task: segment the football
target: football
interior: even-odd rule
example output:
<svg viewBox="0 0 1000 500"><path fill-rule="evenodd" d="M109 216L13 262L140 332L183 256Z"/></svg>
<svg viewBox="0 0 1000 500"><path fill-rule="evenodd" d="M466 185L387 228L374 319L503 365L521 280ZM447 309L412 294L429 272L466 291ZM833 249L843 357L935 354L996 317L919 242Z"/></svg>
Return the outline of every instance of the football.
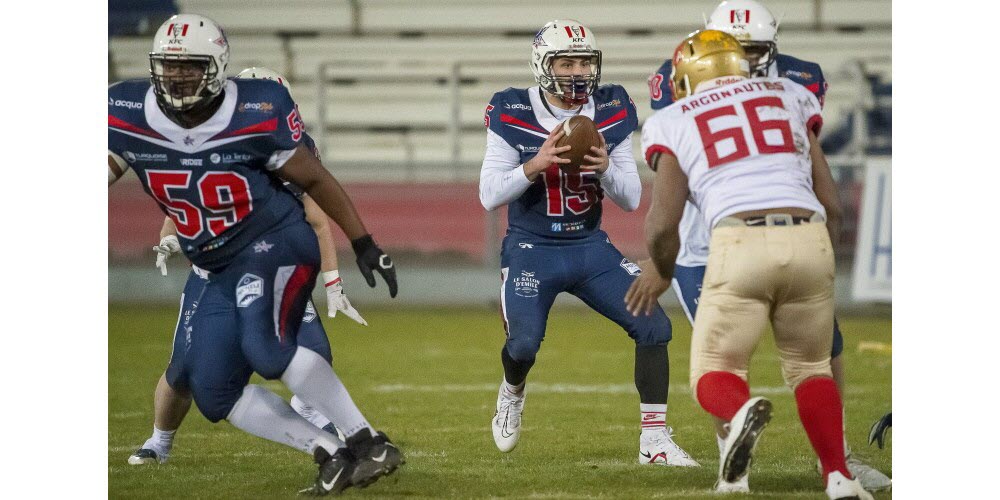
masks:
<svg viewBox="0 0 1000 500"><path fill-rule="evenodd" d="M556 143L556 148L568 145L572 148L558 156L572 160L567 164L560 164L561 168L567 172L574 173L579 172L579 166L585 164L584 155L591 155L590 147L600 147L601 139L596 125L589 117L578 115L568 119L561 124L564 134Z"/></svg>

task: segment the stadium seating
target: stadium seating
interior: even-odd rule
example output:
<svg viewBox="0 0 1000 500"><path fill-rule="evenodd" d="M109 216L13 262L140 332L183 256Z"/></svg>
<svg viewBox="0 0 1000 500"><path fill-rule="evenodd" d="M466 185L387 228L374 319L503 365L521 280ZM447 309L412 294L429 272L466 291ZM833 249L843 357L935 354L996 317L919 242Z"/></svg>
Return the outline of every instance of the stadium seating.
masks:
<svg viewBox="0 0 1000 500"><path fill-rule="evenodd" d="M323 147L325 162L348 180L393 179L475 179L484 145L482 112L493 93L506 87L534 85L527 64L531 36L543 20L565 15L566 6L557 2L463 0L340 0L287 0L279 4L262 0L182 0L177 3L182 12L198 12L217 19L226 27L231 47L230 75L248 66L268 66L286 75L312 134ZM870 86L864 75L877 75L891 87L891 3L887 1L820 0L794 0L771 6L783 25L779 41L783 52L820 63L830 84L825 113L828 132L839 128L870 99ZM703 0L678 0L664 7L633 0L611 3L594 0L582 0L571 3L597 35L604 54L603 81L622 84L637 103L641 121L649 115L647 76L657 68L673 47L712 7ZM110 40L111 62L119 78L148 76L149 37L115 37ZM857 61L863 53L866 66L859 71ZM449 85L458 67L457 89ZM323 82L322 104L317 85ZM450 125L457 111L458 126ZM827 29L811 29L818 23Z"/></svg>

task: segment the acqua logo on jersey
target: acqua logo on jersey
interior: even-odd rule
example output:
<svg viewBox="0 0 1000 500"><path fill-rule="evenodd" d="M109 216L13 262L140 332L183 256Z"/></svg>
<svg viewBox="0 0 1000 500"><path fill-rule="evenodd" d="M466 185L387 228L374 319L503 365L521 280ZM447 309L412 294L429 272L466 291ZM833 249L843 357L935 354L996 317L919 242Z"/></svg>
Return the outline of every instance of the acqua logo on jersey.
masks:
<svg viewBox="0 0 1000 500"><path fill-rule="evenodd" d="M139 110L143 109L143 103L139 102L116 99L109 97L108 106L122 107L134 110Z"/></svg>

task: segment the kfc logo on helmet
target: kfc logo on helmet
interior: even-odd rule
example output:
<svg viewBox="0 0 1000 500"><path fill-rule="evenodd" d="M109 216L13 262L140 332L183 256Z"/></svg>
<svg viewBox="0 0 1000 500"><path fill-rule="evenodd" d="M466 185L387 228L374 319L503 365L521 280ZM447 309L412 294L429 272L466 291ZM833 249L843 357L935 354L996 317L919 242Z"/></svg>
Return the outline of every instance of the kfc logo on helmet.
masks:
<svg viewBox="0 0 1000 500"><path fill-rule="evenodd" d="M187 24L173 24L173 23L168 26L167 35L176 38L182 36L186 36L188 31L189 25Z"/></svg>
<svg viewBox="0 0 1000 500"><path fill-rule="evenodd" d="M730 23L737 24L748 24L750 21L750 9L735 10L735 9L730 11Z"/></svg>

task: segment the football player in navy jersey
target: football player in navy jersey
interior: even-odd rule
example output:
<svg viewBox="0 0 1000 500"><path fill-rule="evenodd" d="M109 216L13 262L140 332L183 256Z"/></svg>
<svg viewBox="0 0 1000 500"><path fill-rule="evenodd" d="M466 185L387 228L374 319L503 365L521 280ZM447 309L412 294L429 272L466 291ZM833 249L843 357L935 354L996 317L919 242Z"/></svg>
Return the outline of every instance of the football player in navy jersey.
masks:
<svg viewBox="0 0 1000 500"><path fill-rule="evenodd" d="M665 422L669 379L668 343L671 338L671 324L659 307L652 316L634 317L625 309L624 295L640 270L614 247L600 225L604 195L627 212L639 206L641 187L630 139L637 126L636 106L620 85L600 85L601 55L591 29L574 20L558 20L547 23L534 38L530 64L538 86L525 89L509 88L495 94L486 109L487 147L480 177L480 199L487 211L508 206L508 231L501 248L501 306L507 339L500 354L505 378L500 385L492 426L494 441L501 452L511 452L519 441L526 388L525 380L544 338L548 313L558 293L568 292L622 327L635 342L635 381L640 401L639 463L678 466L699 465L673 441ZM602 146L593 148L579 169L560 169L571 160L559 158L570 146L554 147L563 134L561 123L577 114L593 119L602 135Z"/></svg>
<svg viewBox="0 0 1000 500"><path fill-rule="evenodd" d="M338 377L336 405L338 412L329 419L304 402L297 396L292 396L291 405L298 413L318 427L342 437L356 457L382 457L381 464L387 475L404 462L401 452L383 432L376 431L362 414ZM158 382L154 396L154 426L152 436L127 460L133 465L164 463L168 460L176 432L190 408L191 400L190 391L177 391L170 386L170 377L175 376L179 368L172 363ZM334 318L339 311L364 326L368 324L353 307L343 291L333 239L326 214L306 195L292 185L286 184L286 188L290 189L303 203L306 218L318 238L322 273L327 295L328 315ZM314 307L310 300L297 337L298 344L320 354L328 362L333 362L328 339ZM193 267L182 295L180 317L173 341L184 340L185 319L194 313L198 298L208 279L207 271ZM181 252L176 229L172 219L166 217L161 232L160 244L153 247L157 254L156 265L165 277L167 273L166 262L172 254ZM276 81L291 90L286 79L271 69L255 67L242 71L236 78L261 78ZM311 138L305 133L303 140L313 154L319 158L319 152Z"/></svg>
<svg viewBox="0 0 1000 500"><path fill-rule="evenodd" d="M769 10L756 0L728 0L719 4L706 22L706 28L726 32L738 39L743 47L750 65L751 76L787 77L815 94L822 106L828 85L818 64L777 52L777 22ZM685 207L680 225L681 245L674 272L673 288L690 322L693 322L702 288L708 256L709 233L697 208L690 201ZM654 111L674 103L671 86L672 60L668 58L658 70L649 77L650 104ZM891 487L891 479L851 454L845 439L845 447L848 451L848 466L851 473L860 480L867 491L881 491ZM842 360L843 340L838 324L835 320L831 363L835 380L842 393L845 385L844 365ZM822 156L822 151L813 151L817 155Z"/></svg>
<svg viewBox="0 0 1000 500"><path fill-rule="evenodd" d="M282 184L282 178L301 188L343 229L352 242L358 264L369 285L374 286L374 271L383 276L393 297L398 290L392 260L374 243L342 188L302 142L304 127L288 90L272 80L225 79L229 48L224 32L214 21L199 15L183 14L171 17L157 30L150 56L151 79L120 82L109 87L109 185L131 168L135 171L143 187L175 224L181 249L194 265L210 273L191 315L185 319L184 339L175 343L172 362L177 368L171 387L189 391L202 414L213 423L224 419L245 432L311 453L320 470L311 491L318 494L338 493L349 486L366 486L384 473L377 461L354 457L340 439L310 424L277 395L261 386L246 384L254 371L269 380L280 379L293 393L325 415L335 415L337 379L323 356L298 344L296 339L320 265L317 237L304 218L302 204Z"/></svg>

